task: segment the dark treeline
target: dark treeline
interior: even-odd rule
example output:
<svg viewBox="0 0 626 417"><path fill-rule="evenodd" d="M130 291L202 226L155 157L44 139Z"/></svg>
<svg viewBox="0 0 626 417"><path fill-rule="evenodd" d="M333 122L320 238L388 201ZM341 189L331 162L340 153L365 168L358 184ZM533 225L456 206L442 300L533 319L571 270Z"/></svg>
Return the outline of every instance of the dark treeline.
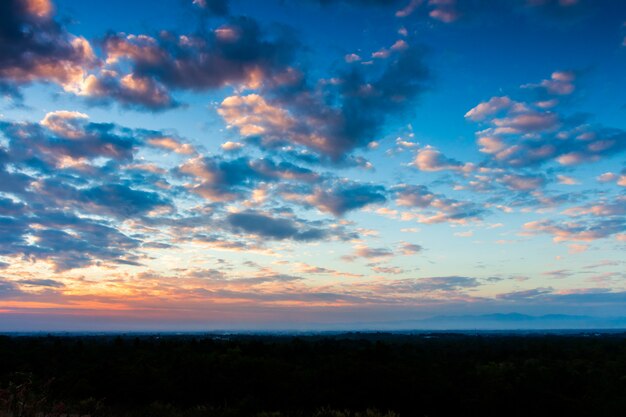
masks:
<svg viewBox="0 0 626 417"><path fill-rule="evenodd" d="M163 417L168 416L394 416L613 416L626 415L626 334L600 335L473 335L451 334L424 335L364 334L325 336L183 336L0 337L0 415L17 417L70 415Z"/></svg>

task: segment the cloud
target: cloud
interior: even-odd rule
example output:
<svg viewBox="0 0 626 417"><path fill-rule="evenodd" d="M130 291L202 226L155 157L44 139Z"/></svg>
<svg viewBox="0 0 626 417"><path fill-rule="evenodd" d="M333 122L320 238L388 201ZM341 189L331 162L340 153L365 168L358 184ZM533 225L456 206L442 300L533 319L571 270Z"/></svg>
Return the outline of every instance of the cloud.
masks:
<svg viewBox="0 0 626 417"><path fill-rule="evenodd" d="M14 282L4 279L0 277L0 299L9 299L17 297L25 294Z"/></svg>
<svg viewBox="0 0 626 417"><path fill-rule="evenodd" d="M286 218L277 219L265 214L253 211L248 211L244 212L228 214L227 221L234 230L256 235L262 238L267 238L279 240L290 239L297 241L310 241L323 239L327 236L327 232L323 229L312 227L307 227L303 222L299 222Z"/></svg>
<svg viewBox="0 0 626 417"><path fill-rule="evenodd" d="M422 0L409 0L408 4L406 6L399 10L395 13L396 17L406 17L411 15L422 2Z"/></svg>
<svg viewBox="0 0 626 417"><path fill-rule="evenodd" d="M484 208L472 202L454 200L441 195L434 194L426 187L422 185L413 185L401 184L392 189L395 195L396 203L400 206L418 209L417 214L414 215L410 213L403 215L407 219L417 219L420 223L431 224L449 222L462 224L467 222L480 220L486 212Z"/></svg>
<svg viewBox="0 0 626 417"><path fill-rule="evenodd" d="M385 43L340 50L320 64L289 30L230 16L226 0L185 0L203 26L183 32L108 33L92 51L89 40L70 34L55 17L54 6L47 0L8 0L0 6L0 81L3 93L16 94L31 83L46 82L91 104L116 103L134 109L161 110L184 106L183 97L210 92L220 97L210 105L227 126L216 140L203 141L213 154L171 131L130 128L113 123L96 123L82 110L63 107L45 114L39 122L0 120L0 270L0 297L19 299L46 294L65 309L88 305L96 291L99 304L152 313L155 309L205 315L218 304L255 309L318 308L326 312L346 307L355 315L376 305L382 312L426 309L428 305L466 307L470 301L481 308L528 304L620 303L624 294L542 288L505 292L508 282L454 275L406 279L425 250L420 244L397 241L387 219L428 224L481 222L494 208L512 224L527 216L521 235L545 235L567 244L556 252L592 256L602 248L617 249L626 239L624 202L614 185L623 185L624 172L608 163L597 180L605 184L597 190L551 191L551 181L573 186L577 171L556 166L608 160L626 150L624 130L595 125L588 115L568 114L581 91L574 71L556 71L514 91L500 92L468 110L464 118L475 126L482 160L470 164L455 153L417 143L429 132L406 124L431 81L424 50L413 36L422 28L448 23L485 12L483 23L503 10L532 14L580 7L546 0L540 4L519 0L497 3L442 0L326 0L321 3L342 3L336 13L355 13L354 7L379 7L368 12L378 15L399 13ZM405 175L418 178L424 173L396 170L382 154L390 147L389 156L401 148L415 169L442 174L431 185L401 184ZM363 275L291 261L321 255L335 259L343 253L346 261L362 261ZM615 285L621 276L616 272L599 271L588 276L598 285ZM495 240L516 243L506 228L485 233ZM241 254L255 254L257 264L237 262ZM162 277L140 273L153 268L166 272ZM503 294L479 287L496 282ZM350 243L346 251L324 242ZM310 281L296 274L325 274ZM427 235L403 235L404 239L424 240ZM224 260L218 251L239 251ZM170 119L149 117L157 125ZM407 226L398 231L416 233L417 229ZM349 220L342 216L364 210ZM551 276L566 275L556 267ZM129 296L119 300L121 288ZM429 262L438 261L436 249ZM373 53L377 59L362 62Z"/></svg>
<svg viewBox="0 0 626 417"><path fill-rule="evenodd" d="M396 194L397 204L401 206L424 208L431 206L437 198L435 194L431 192L426 186L420 185L400 185L395 188Z"/></svg>
<svg viewBox="0 0 626 417"><path fill-rule="evenodd" d="M198 7L214 15L221 16L227 15L229 11L228 4L228 0L193 0L192 3Z"/></svg>
<svg viewBox="0 0 626 417"><path fill-rule="evenodd" d="M411 255L422 252L423 251L423 247L421 245L404 242L401 246L400 251L403 255Z"/></svg>
<svg viewBox="0 0 626 417"><path fill-rule="evenodd" d="M250 94L246 96L231 96L224 99L221 104L218 112L224 119L229 126L237 127L243 136L251 136L260 135L268 133L276 133L283 132L283 134L294 128L297 122L287 111L279 107L268 104L266 100L261 96L257 94ZM306 142L307 138L302 138L298 141Z"/></svg>
<svg viewBox="0 0 626 417"><path fill-rule="evenodd" d="M427 147L418 151L418 152L412 164L421 171L428 171L432 172L448 170L468 172L474 169L474 165L470 163L463 164L459 161L447 157L437 150L431 147Z"/></svg>
<svg viewBox="0 0 626 417"><path fill-rule="evenodd" d="M74 112L60 111L47 114L40 124L32 123L15 123L0 121L0 130L10 142L8 151L13 162L21 162L34 167L60 168L99 158L106 158L120 161L131 160L135 147L139 144L139 140L127 131L116 130L116 126L111 124L89 123L85 114Z"/></svg>
<svg viewBox="0 0 626 417"><path fill-rule="evenodd" d="M353 53L349 54L346 54L344 58L347 63L358 62L356 61L361 61L362 58L358 55Z"/></svg>
<svg viewBox="0 0 626 417"><path fill-rule="evenodd" d="M484 19L494 18L509 14L522 16L534 19L540 18L549 20L550 22L564 20L580 19L594 4L590 2L584 2L577 0L510 0L498 2L487 2L463 0L390 0L386 1L374 0L316 0L322 4L329 4L344 3L362 7L377 6L387 6L395 11L395 16L400 19L433 19L448 24L453 23L463 18Z"/></svg>
<svg viewBox="0 0 626 417"><path fill-rule="evenodd" d="M281 78L281 82L259 93L229 96L222 102L218 111L229 125L237 128L242 136L258 138L257 144L270 149L279 149L287 145L303 147L336 163L343 163L350 152L357 148L366 147L377 135L381 126L388 117L403 112L426 89L429 78L429 74L423 62L423 50L418 47L408 47L394 48L390 57L380 64L383 68L368 68L351 65L330 78L331 82L313 82L306 79L306 74L296 70L291 71Z"/></svg>
<svg viewBox="0 0 626 417"><path fill-rule="evenodd" d="M547 181L545 177L541 174L504 174L496 180L501 183L511 190L518 191L530 191L538 189L545 185Z"/></svg>
<svg viewBox="0 0 626 417"><path fill-rule="evenodd" d="M292 181L309 183L319 180L319 175L309 169L297 166L288 162L281 162L277 164L269 159L258 159L254 160L243 157L235 159L224 159L220 157L204 157L198 156L185 161L177 170L180 175L188 176L194 178L197 182L188 186L190 190L209 200L221 202L234 200L245 197L258 183L263 182Z"/></svg>
<svg viewBox="0 0 626 417"><path fill-rule="evenodd" d="M446 23L450 23L458 20L461 14L457 7L457 0L429 0L428 4L431 8L429 15L432 18L440 21Z"/></svg>
<svg viewBox="0 0 626 417"><path fill-rule="evenodd" d="M26 205L20 202L13 201L13 200L8 198L0 197L0 215L5 216L14 216L23 215L26 211Z"/></svg>
<svg viewBox="0 0 626 417"><path fill-rule="evenodd" d="M322 5L326 6L339 3L344 3L349 4L355 6L368 6L386 7L394 5L405 0L311 0Z"/></svg>
<svg viewBox="0 0 626 417"><path fill-rule="evenodd" d="M195 33L181 34L163 31L154 36L143 34L109 33L102 42L103 58L96 56L88 40L68 33L53 17L53 8L49 0L6 0L0 8L2 30L0 34L0 89L16 95L20 86L36 81L56 83L66 91L85 98L89 103L100 104L116 102L125 107L154 110L170 109L182 105L171 96L174 90L204 91L225 86L259 88L266 79L286 70L295 50L294 38L277 29L268 34L255 20L244 17L228 17L227 2L220 0L200 0L194 3L202 13L224 16L225 24L210 30L201 30Z"/></svg>
<svg viewBox="0 0 626 417"><path fill-rule="evenodd" d="M427 294L432 297L444 296L448 297L461 295L464 291L473 289L481 285L478 279L472 277L458 276L442 276L440 277L428 277L408 279L397 279L385 284L381 288L387 293L394 293L412 296L416 294Z"/></svg>
<svg viewBox="0 0 626 417"><path fill-rule="evenodd" d="M353 182L339 182L328 188L316 187L312 194L305 196L304 201L308 204L315 207L321 211L330 213L336 216L341 216L350 211L360 209L373 204L380 204L386 202L385 191L383 187L377 185L361 184Z"/></svg>
<svg viewBox="0 0 626 417"><path fill-rule="evenodd" d="M82 127L84 122L89 118L87 114L73 111L61 110L47 113L41 121L40 124L55 133L68 138L79 138L84 131Z"/></svg>
<svg viewBox="0 0 626 417"><path fill-rule="evenodd" d="M547 80L543 80L540 85L546 89L548 93L558 95L568 95L573 93L575 89L575 85L572 83L575 79L575 74L570 71L561 71L552 73L551 78Z"/></svg>
<svg viewBox="0 0 626 417"><path fill-rule="evenodd" d="M89 266L94 264L133 265L139 264L137 253L145 236L121 231L124 226L120 221L138 225L162 215L175 213L173 194L169 194L164 176L167 171L148 163L142 170L134 162L138 150L155 144L149 144L149 139L166 137L153 131L134 130L111 124L91 123L86 114L69 111L55 111L47 114L40 123L14 123L2 121L0 127L4 140L0 150L0 189L4 194L0 199L0 227L4 235L0 240L0 254L11 257L49 262L58 271ZM176 151L180 147L172 147L168 141L169 150Z"/></svg>
<svg viewBox="0 0 626 417"><path fill-rule="evenodd" d="M525 301L531 299L531 300L540 297L544 296L553 292L553 288L535 288L537 289L522 290L499 294L496 296L497 298L509 301Z"/></svg>
<svg viewBox="0 0 626 417"><path fill-rule="evenodd" d="M580 183L574 178L570 176L562 175L557 175L557 180L560 184L567 185L579 185Z"/></svg>
<svg viewBox="0 0 626 417"><path fill-rule="evenodd" d="M20 280L19 283L21 285L35 287L60 288L66 286L62 282L51 279L27 279L25 280Z"/></svg>
<svg viewBox="0 0 626 417"><path fill-rule="evenodd" d="M112 97L128 104L143 105L150 108L171 107L176 104L169 96L169 91L176 90L204 91L225 86L246 86L250 88L259 88L265 80L285 70L293 55L294 45L291 39L284 34L269 35L264 32L256 21L245 17L229 17L226 23L213 30L184 35L163 31L156 36L118 33L109 35L105 38L103 47L106 57L108 71L97 77L92 78L94 95ZM130 71L124 75L118 75L125 66L130 66Z"/></svg>
<svg viewBox="0 0 626 417"><path fill-rule="evenodd" d="M316 0L323 4L329 4L342 2L358 6L388 6L396 9L395 14L396 18L407 19L415 15L423 5L426 10L427 16L433 19L446 23L450 23L456 21L462 15L457 6L457 0L389 0L385 1L379 0Z"/></svg>
<svg viewBox="0 0 626 417"><path fill-rule="evenodd" d="M237 142L227 141L220 146L223 151L228 152L235 152L240 150L244 148L245 145L239 142Z"/></svg>
<svg viewBox="0 0 626 417"><path fill-rule="evenodd" d="M626 196L621 195L611 199L600 199L589 204L581 206L570 207L562 213L574 217L586 216L587 217L593 217L606 218L614 216L626 216Z"/></svg>
<svg viewBox="0 0 626 417"><path fill-rule="evenodd" d="M432 292L437 291L457 291L462 289L473 288L480 285L477 279L468 277L458 276L447 276L445 277L435 277L418 279L413 283L412 288L416 291Z"/></svg>
<svg viewBox="0 0 626 417"><path fill-rule="evenodd" d="M621 174L617 174L612 172L607 172L600 175L595 179L599 182L604 183L615 182L619 186L626 187L626 170L623 170Z"/></svg>
<svg viewBox="0 0 626 417"><path fill-rule="evenodd" d="M114 263L128 262L134 263L132 253L139 246L139 242L123 234L114 228L95 221L64 214L54 211L35 211L30 217L19 220L15 218L0 218L0 229L4 235L0 242L0 255L21 256L28 258L48 260L54 264L56 270L60 271L87 266L101 260L110 261Z"/></svg>
<svg viewBox="0 0 626 417"><path fill-rule="evenodd" d="M351 262L358 258L362 258L375 260L379 260L393 256L393 252L386 248L374 248L364 245L359 245L354 248L354 252L349 255L343 256L342 259L346 261Z"/></svg>
<svg viewBox="0 0 626 417"><path fill-rule="evenodd" d="M0 170L0 191L7 193L10 198L2 199L0 211L3 215L19 217L30 224L23 224L17 235L21 240L35 224L38 230L47 230L56 208L66 210L70 213L80 213L80 217L75 217L76 226L106 225L106 220L95 220L90 217L140 220L140 217L174 211L170 198L163 196L167 182L162 176L165 171L157 169L139 169L132 162L138 149L146 143L144 132L126 129L110 124L99 124L89 123L84 115L70 112L56 112L47 115L41 124L1 122L0 127L6 139L6 147L0 152L4 165L12 171ZM72 235L80 240L81 231L74 231L69 234L60 235L67 243ZM33 249L34 243L24 248L16 247L14 252L27 254ZM34 251L34 255L41 254L47 257L48 251Z"/></svg>
<svg viewBox="0 0 626 417"><path fill-rule="evenodd" d="M105 70L97 75L91 74L86 77L79 94L88 98L89 101L96 104L101 103L105 104L112 100L120 104L124 107L155 110L161 110L175 108L181 104L171 97L170 93L164 85L147 76L142 76L134 74L128 74L121 76L117 71Z"/></svg>
<svg viewBox="0 0 626 417"><path fill-rule="evenodd" d="M53 7L49 0L7 0L0 3L0 71L0 89L15 93L18 87L35 81L56 83L68 92L79 92L88 70L98 64L90 43L84 38L73 36L65 31L60 24L53 20Z"/></svg>
<svg viewBox="0 0 626 417"><path fill-rule="evenodd" d="M215 201L226 201L233 200L240 197L245 190L251 188L258 178L256 173L249 164L248 160L244 158L240 158L235 160L222 160L217 158L203 157L198 157L187 161L179 167L180 174L193 176L199 181L190 188L191 190L207 199Z"/></svg>
<svg viewBox="0 0 626 417"><path fill-rule="evenodd" d="M108 214L122 218L127 218L142 215L158 208L170 207L170 203L157 193L149 191L136 190L122 184L107 184L89 188L79 194L80 202L87 205L91 204L99 207L96 210L102 214Z"/></svg>
<svg viewBox="0 0 626 417"><path fill-rule="evenodd" d="M513 105L513 101L508 97L504 96L502 97L492 97L489 101L480 103L475 107L468 111L465 115L465 117L474 121L481 121L505 109L509 108Z"/></svg>
<svg viewBox="0 0 626 417"><path fill-rule="evenodd" d="M196 151L193 146L187 143L183 143L179 140L169 136L158 136L147 139L147 143L150 145L155 147L172 151L178 154L186 155L190 155L195 153Z"/></svg>
<svg viewBox="0 0 626 417"><path fill-rule="evenodd" d="M524 224L524 232L530 234L538 234L543 233L552 234L554 242L571 241L592 241L604 238L621 233L626 229L626 220L623 216L605 219L569 222L560 222L549 220L532 221Z"/></svg>
<svg viewBox="0 0 626 417"><path fill-rule="evenodd" d="M590 247L589 245L581 244L570 244L568 247L568 252L571 254L575 254L582 253L586 252L589 248Z"/></svg>
<svg viewBox="0 0 626 417"><path fill-rule="evenodd" d="M405 272L404 270L398 267L391 267L377 266L373 266L375 267L371 267L372 271L379 273L397 275L401 274Z"/></svg>
<svg viewBox="0 0 626 417"><path fill-rule="evenodd" d="M590 124L585 116L565 116L551 109L559 104L555 99L532 102L514 101L507 97L494 97L488 101L481 103L466 113L465 118L488 126L477 133L477 142L481 146L480 151L486 154L491 164L516 168L531 167L553 162L566 166L598 161L626 151L626 131ZM523 87L543 90L543 94L549 97L568 95L574 92L574 74L566 71L553 72L550 80L544 80L539 84L529 84ZM545 106L550 101L551 106Z"/></svg>
<svg viewBox="0 0 626 417"><path fill-rule="evenodd" d="M496 127L495 132L510 133L512 134L517 133L531 133L551 130L557 127L558 123L557 115L551 113L535 111L531 109L529 109L517 114L513 114L503 118L493 119L492 122Z"/></svg>

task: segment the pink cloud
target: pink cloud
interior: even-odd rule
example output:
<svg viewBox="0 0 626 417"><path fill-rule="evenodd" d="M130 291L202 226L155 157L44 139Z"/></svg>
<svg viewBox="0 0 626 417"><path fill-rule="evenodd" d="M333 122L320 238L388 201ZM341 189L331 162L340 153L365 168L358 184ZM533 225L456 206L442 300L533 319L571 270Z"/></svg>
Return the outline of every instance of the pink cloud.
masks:
<svg viewBox="0 0 626 417"><path fill-rule="evenodd" d="M422 0L410 0L410 2L403 8L399 10L395 13L396 17L406 17L411 15L422 2Z"/></svg>
<svg viewBox="0 0 626 417"><path fill-rule="evenodd" d="M468 172L474 170L474 165L470 163L464 164L456 160L447 157L437 150L429 146L418 151L413 163L414 166L423 171L430 171L432 172L448 170Z"/></svg>
<svg viewBox="0 0 626 417"><path fill-rule="evenodd" d="M467 112L465 115L465 117L474 121L481 121L488 117L501 111L510 108L514 103L509 97L504 96L500 97L492 97L489 101L481 103Z"/></svg>

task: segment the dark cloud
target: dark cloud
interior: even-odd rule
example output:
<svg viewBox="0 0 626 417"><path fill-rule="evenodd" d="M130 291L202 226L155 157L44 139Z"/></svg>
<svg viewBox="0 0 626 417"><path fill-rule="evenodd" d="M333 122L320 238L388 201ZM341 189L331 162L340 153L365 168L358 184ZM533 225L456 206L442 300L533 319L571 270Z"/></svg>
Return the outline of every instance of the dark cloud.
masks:
<svg viewBox="0 0 626 417"><path fill-rule="evenodd" d="M78 161L82 159L107 158L122 161L132 159L135 148L141 141L128 130L120 129L113 124L95 123L88 123L85 116L78 113L68 112L56 112L48 114L41 124L35 123L13 123L0 121L0 130L9 141L7 156L14 163L22 163L38 169L51 170L59 167L70 160Z"/></svg>
<svg viewBox="0 0 626 417"><path fill-rule="evenodd" d="M30 177L26 175L21 173L11 172L12 173L7 172L5 167L9 160L8 154L6 158L1 158L2 152L0 148L0 191L11 193L21 192L23 190L29 185ZM9 203L5 201L4 205L9 205Z"/></svg>
<svg viewBox="0 0 626 417"><path fill-rule="evenodd" d="M19 296L24 295L24 293L14 282L6 280L0 277L0 299L8 299Z"/></svg>
<svg viewBox="0 0 626 417"><path fill-rule="evenodd" d="M4 217L0 217L0 254L5 255L13 254L16 247L25 243L25 235L28 229L28 224L22 218Z"/></svg>
<svg viewBox="0 0 626 417"><path fill-rule="evenodd" d="M124 170L121 164L132 162L138 149L146 144L146 132L127 129L111 124L89 123L86 116L76 112L56 112L48 114L40 123L18 123L0 122L0 131L4 134L5 146L0 148L0 189L5 195L0 198L0 254L34 260L49 260L58 271L92 265L102 262L116 264L137 264L136 250L140 248L141 240L121 232L111 219L139 221L156 210L173 211L173 206L169 198L161 196L163 191L157 184L160 179Z"/></svg>
<svg viewBox="0 0 626 417"><path fill-rule="evenodd" d="M320 175L312 170L292 164L292 163L283 161L277 164L271 160L266 158L253 161L250 162L251 167L262 177L266 179L279 180L294 180L304 182L315 182L320 179Z"/></svg>
<svg viewBox="0 0 626 417"><path fill-rule="evenodd" d="M254 242L249 242L235 238L227 238L216 233L212 234L197 233L193 235L189 236L190 240L196 243L203 244L213 248L231 251L247 251L247 252L261 249L265 249L265 247Z"/></svg>
<svg viewBox="0 0 626 417"><path fill-rule="evenodd" d="M495 298L513 302L519 302L536 303L556 305L566 305L596 307L606 307L612 304L620 307L626 300L626 292L622 291L615 291L608 288L585 288L566 291L557 291L551 287L544 287L498 294Z"/></svg>
<svg viewBox="0 0 626 417"><path fill-rule="evenodd" d="M594 288L584 291L579 291L563 294L552 294L549 300L566 304L583 305L601 306L605 304L614 304L622 306L626 303L626 292L622 291L612 291L609 289L598 288Z"/></svg>
<svg viewBox="0 0 626 417"><path fill-rule="evenodd" d="M443 195L432 193L426 186L402 184L394 187L391 191L394 193L397 205L418 209L417 214L418 221L425 223L433 223L454 222L461 223L479 220L487 213L486 209L476 203L468 201L461 201L448 198Z"/></svg>
<svg viewBox="0 0 626 417"><path fill-rule="evenodd" d="M581 126L568 131L563 131L556 134L546 134L539 140L535 138L527 139L516 137L514 143L505 138L506 156L496 160L500 164L507 164L513 167L521 167L534 166L551 161L556 161L563 165L574 165L587 162L594 162L617 154L626 150L626 132L619 129L599 128L591 130Z"/></svg>
<svg viewBox="0 0 626 417"><path fill-rule="evenodd" d="M400 252L405 255L410 255L422 252L424 249L421 245L408 243L404 242L405 243L402 243L400 248Z"/></svg>
<svg viewBox="0 0 626 417"><path fill-rule="evenodd" d="M496 181L502 184L510 190L527 192L542 188L547 182L546 177L542 174L525 174L505 173L500 176L496 176Z"/></svg>
<svg viewBox="0 0 626 417"><path fill-rule="evenodd" d="M626 216L610 216L606 218L594 219L587 218L574 221L565 221L545 220L529 222L523 225L526 234L540 234L544 233L552 235L555 241L591 241L609 237L626 231Z"/></svg>
<svg viewBox="0 0 626 417"><path fill-rule="evenodd" d="M108 184L89 188L81 193L81 200L86 204L93 204L98 206L101 212L123 218L133 217L144 214L159 207L170 206L168 202L155 192L136 190L120 184Z"/></svg>
<svg viewBox="0 0 626 417"><path fill-rule="evenodd" d="M324 239L327 235L326 231L318 228L308 227L300 222L285 218L281 219L274 218L268 215L252 211L230 214L227 218L228 223L237 231L256 235L262 238L267 238L279 240L288 239L299 241L308 241Z"/></svg>
<svg viewBox="0 0 626 417"><path fill-rule="evenodd" d="M239 284L248 285L252 286L275 282L280 283L286 283L298 281L302 281L304 279L301 277L284 274L270 274L247 278L237 278L229 280L230 283L234 283Z"/></svg>
<svg viewBox="0 0 626 417"><path fill-rule="evenodd" d="M310 195L306 196L304 200L305 204L312 205L321 211L330 213L336 216L341 216L350 211L357 210L372 204L384 203L387 201L386 194L384 187L377 185L354 183L356 182L337 182L327 188L323 187L316 187Z"/></svg>
<svg viewBox="0 0 626 417"><path fill-rule="evenodd" d="M426 208L432 205L437 198L437 196L433 193L425 185L399 185L394 188L398 202L399 205L404 206L423 208Z"/></svg>
<svg viewBox="0 0 626 417"><path fill-rule="evenodd" d="M65 31L53 18L53 7L49 0L34 1L24 0L5 0L0 3L0 86L5 91L17 92L18 86L34 81L55 82L70 92L78 88L87 69L94 66L97 61L88 42L83 38L73 36Z"/></svg>
<svg viewBox="0 0 626 417"><path fill-rule="evenodd" d="M116 72L109 71L105 71L97 76L94 75L90 76L85 84L85 94L89 102L95 104L107 104L111 101L117 102L124 107L142 109L147 109L155 111L164 110L178 107L182 104L172 98L170 91L162 84L151 77L129 74L120 78Z"/></svg>
<svg viewBox="0 0 626 417"><path fill-rule="evenodd" d="M95 104L115 102L127 107L161 110L176 107L181 104L171 96L172 90L186 90L201 91L230 85L234 86L245 85L256 88L273 75L283 71L292 60L295 47L294 37L283 28L274 28L271 32L263 30L254 19L243 17L226 17L226 23L212 30L202 29L194 33L180 34L162 31L153 37L149 35L129 35L122 33L108 33L102 42L103 60L95 55L89 42L84 38L72 35L54 19L54 9L50 0L6 0L0 6L0 91L17 94L21 85L36 81L56 83L66 91L80 96ZM228 2L223 0L196 0L195 4L204 15L228 16Z"/></svg>
<svg viewBox="0 0 626 417"><path fill-rule="evenodd" d="M60 288L66 286L61 282L51 279L27 279L25 280L20 280L19 283L21 285L36 287Z"/></svg>
<svg viewBox="0 0 626 417"><path fill-rule="evenodd" d="M440 291L456 291L464 289L476 287L480 285L479 281L475 278L459 276L448 276L444 277L438 277L424 278L416 280L411 286L414 291L423 291L427 292Z"/></svg>
<svg viewBox="0 0 626 417"><path fill-rule="evenodd" d="M575 92L575 73L570 71L555 71L550 77L537 84L529 84L522 86L525 90L541 91L541 96L533 101L515 101L506 96L493 98L478 105L466 113L465 117L488 127L477 133L478 143L481 147L480 151L488 155L487 163L493 166L509 167L516 169L539 166L553 161L566 166L599 161L620 153L626 150L626 130L591 124L588 115L578 114L566 116L559 111L561 103L565 98Z"/></svg>
<svg viewBox="0 0 626 417"><path fill-rule="evenodd" d="M37 259L47 259L54 263L58 271L72 269L91 265L100 261L106 261L114 263L124 263L137 264L132 260L134 251L139 247L140 241L127 236L114 227L94 221L55 212L42 213L36 218L29 219L32 225L37 225L37 228L31 228L25 231L36 240L33 244L27 243L24 235L21 236L22 244L5 249L4 254L16 255L21 253L25 257L33 257Z"/></svg>
<svg viewBox="0 0 626 417"><path fill-rule="evenodd" d="M414 104L416 99L427 87L430 77L423 60L424 52L422 48L402 43L385 61L369 66L350 66L340 71L332 77L333 82L308 80L303 72L293 70L274 85L262 91L263 95L255 94L228 97L222 103L219 112L230 125L237 127L244 136L259 137L262 147L280 149L287 145L297 145L331 160L335 163L342 164L352 150L364 147L377 137L385 120L400 115Z"/></svg>
<svg viewBox="0 0 626 417"><path fill-rule="evenodd" d="M510 292L506 293L498 294L497 298L506 300L511 301L523 301L535 299L535 298L544 296L553 292L553 288L535 288L537 289L523 290Z"/></svg>
<svg viewBox="0 0 626 417"><path fill-rule="evenodd" d="M249 191L261 182L293 181L298 182L310 183L318 180L320 176L313 171L287 162L276 163L269 159L251 159L247 157L242 157L234 159L224 159L220 157L202 157L188 160L177 169L178 174L195 178L196 183L191 186L191 190L207 199L215 201L229 201L244 198Z"/></svg>
<svg viewBox="0 0 626 417"><path fill-rule="evenodd" d="M524 234L551 234L555 241L592 241L613 236L618 236L626 231L626 196L620 195L613 198L602 198L585 205L570 207L561 213L569 217L565 219L546 219L524 223Z"/></svg>
<svg viewBox="0 0 626 417"><path fill-rule="evenodd" d="M24 204L17 202L17 203L10 199L6 198L0 197L0 216L15 216L24 214L26 207Z"/></svg>
<svg viewBox="0 0 626 417"><path fill-rule="evenodd" d="M292 59L294 48L293 38L282 33L266 34L255 20L244 17L231 17L227 23L213 30L184 35L162 31L155 37L144 35L109 34L103 42L108 64L113 67L119 64L130 65L131 71L120 79L105 76L93 82L94 96L112 96L130 104L144 104L151 108L170 107L175 104L166 92L173 89L200 91L231 85L246 84L256 88L267 78L283 70Z"/></svg>
<svg viewBox="0 0 626 417"><path fill-rule="evenodd" d="M459 293L469 289L475 288L481 285L478 279L472 277L458 276L445 276L441 277L426 277L417 279L402 279L394 280L383 285L385 290L404 294L427 293L449 293L448 295Z"/></svg>

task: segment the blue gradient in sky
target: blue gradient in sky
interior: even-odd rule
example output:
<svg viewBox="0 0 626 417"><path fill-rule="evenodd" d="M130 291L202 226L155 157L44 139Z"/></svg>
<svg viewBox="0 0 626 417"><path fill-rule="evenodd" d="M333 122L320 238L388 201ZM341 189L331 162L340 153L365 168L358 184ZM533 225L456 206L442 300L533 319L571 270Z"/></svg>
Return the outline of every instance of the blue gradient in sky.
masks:
<svg viewBox="0 0 626 417"><path fill-rule="evenodd" d="M0 45L0 211L0 315L7 319L0 330L90 329L151 329L400 327L428 317L520 312L526 314L585 314L591 319L626 316L624 252L626 239L626 7L622 2L582 0L438 1L299 1L196 0L83 2L71 0L9 0L0 10L4 16Z"/></svg>

